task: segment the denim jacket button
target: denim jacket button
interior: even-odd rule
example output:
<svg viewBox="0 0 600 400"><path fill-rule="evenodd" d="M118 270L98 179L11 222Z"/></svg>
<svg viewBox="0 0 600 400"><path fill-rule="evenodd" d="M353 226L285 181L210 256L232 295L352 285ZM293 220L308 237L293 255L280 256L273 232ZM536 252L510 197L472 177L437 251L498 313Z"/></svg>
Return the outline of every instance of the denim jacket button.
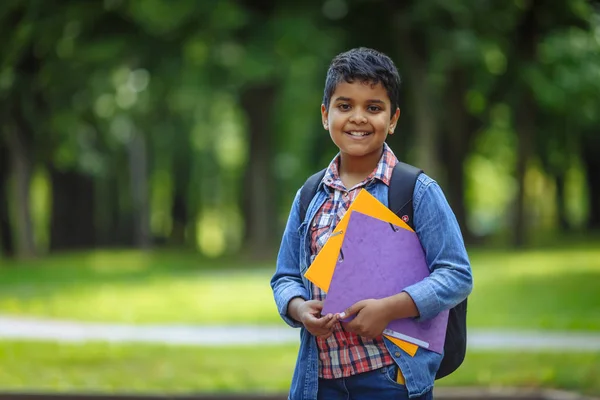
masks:
<svg viewBox="0 0 600 400"><path fill-rule="evenodd" d="M401 355L401 353L397 351L396 350L395 355L396 357L400 357Z"/></svg>

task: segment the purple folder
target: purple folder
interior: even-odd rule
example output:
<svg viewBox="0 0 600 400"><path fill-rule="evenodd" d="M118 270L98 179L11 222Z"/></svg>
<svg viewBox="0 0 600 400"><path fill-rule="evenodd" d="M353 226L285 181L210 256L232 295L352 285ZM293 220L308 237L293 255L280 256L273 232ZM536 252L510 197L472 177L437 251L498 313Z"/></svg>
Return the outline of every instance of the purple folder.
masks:
<svg viewBox="0 0 600 400"><path fill-rule="evenodd" d="M321 314L342 312L353 304L361 300L372 298L379 299L400 293L405 288L426 278L430 273L427 266L424 253L416 233L393 225L389 223L356 211L352 211L345 234L344 239ZM394 320L386 328L384 334L395 337L439 353L443 352L448 316L447 309L430 320L419 322L413 318Z"/></svg>

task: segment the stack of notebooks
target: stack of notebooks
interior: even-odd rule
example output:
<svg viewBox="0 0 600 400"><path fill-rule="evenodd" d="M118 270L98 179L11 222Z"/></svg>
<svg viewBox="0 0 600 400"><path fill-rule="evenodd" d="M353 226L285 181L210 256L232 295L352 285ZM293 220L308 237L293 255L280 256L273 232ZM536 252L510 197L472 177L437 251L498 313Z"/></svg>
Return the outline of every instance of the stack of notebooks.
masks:
<svg viewBox="0 0 600 400"><path fill-rule="evenodd" d="M322 313L341 313L358 301L371 298L378 299L398 294L405 288L426 278L430 273L427 266L423 249L415 232L403 221L387 207L366 191L362 189L305 274L306 278L327 293ZM412 357L420 347L442 354L448 319L448 310L429 320L421 321L415 318L393 320L382 334Z"/></svg>

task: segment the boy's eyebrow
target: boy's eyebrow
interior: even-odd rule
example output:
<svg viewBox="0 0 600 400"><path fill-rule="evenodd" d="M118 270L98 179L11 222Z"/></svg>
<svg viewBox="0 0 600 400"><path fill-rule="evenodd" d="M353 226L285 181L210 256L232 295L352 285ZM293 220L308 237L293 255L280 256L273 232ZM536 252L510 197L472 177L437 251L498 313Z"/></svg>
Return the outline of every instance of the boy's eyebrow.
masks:
<svg viewBox="0 0 600 400"><path fill-rule="evenodd" d="M382 100L378 99L369 99L365 102L372 103L382 104L386 103ZM347 97L342 96L335 98L335 102L340 101L352 101L352 99Z"/></svg>
<svg viewBox="0 0 600 400"><path fill-rule="evenodd" d="M351 101L351 99L347 97L340 96L335 99L335 102L340 101Z"/></svg>

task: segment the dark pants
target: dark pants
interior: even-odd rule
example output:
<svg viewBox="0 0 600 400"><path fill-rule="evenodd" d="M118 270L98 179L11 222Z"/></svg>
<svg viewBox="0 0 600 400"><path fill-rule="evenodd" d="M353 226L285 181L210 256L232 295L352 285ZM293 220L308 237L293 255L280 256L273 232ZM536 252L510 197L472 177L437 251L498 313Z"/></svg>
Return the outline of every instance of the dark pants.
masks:
<svg viewBox="0 0 600 400"><path fill-rule="evenodd" d="M333 379L319 379L318 394L318 400L409 400L408 392L405 386L396 382L397 370L398 367L394 364L383 368L345 378ZM431 390L429 392L421 396L410 399L412 400L433 400L433 395Z"/></svg>

